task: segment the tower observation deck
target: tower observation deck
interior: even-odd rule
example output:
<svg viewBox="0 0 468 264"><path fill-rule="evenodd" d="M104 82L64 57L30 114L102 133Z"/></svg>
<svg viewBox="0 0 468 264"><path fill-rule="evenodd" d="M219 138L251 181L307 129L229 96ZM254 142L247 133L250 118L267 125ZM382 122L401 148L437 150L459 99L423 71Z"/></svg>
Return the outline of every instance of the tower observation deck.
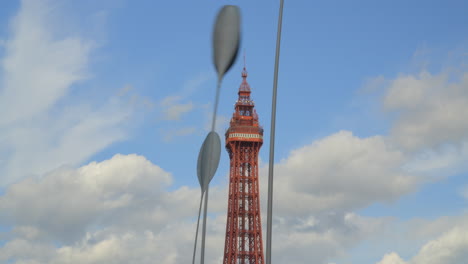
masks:
<svg viewBox="0 0 468 264"><path fill-rule="evenodd" d="M227 130L225 135L226 141L226 148L230 158L230 173L227 218L225 243L223 264L264 264L264 260L261 223L258 166L258 154L263 142L263 129L259 124L258 116L254 108L254 103L250 97L251 91L250 86L247 82L247 72L244 66L242 73L243 79L238 92L238 99L236 102L233 115L230 122L230 126Z"/></svg>

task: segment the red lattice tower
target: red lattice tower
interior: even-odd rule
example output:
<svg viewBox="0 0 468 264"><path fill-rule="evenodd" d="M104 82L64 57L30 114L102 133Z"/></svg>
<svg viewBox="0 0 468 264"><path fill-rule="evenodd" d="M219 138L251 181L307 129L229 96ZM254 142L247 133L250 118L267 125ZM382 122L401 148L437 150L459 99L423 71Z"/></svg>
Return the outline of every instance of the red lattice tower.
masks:
<svg viewBox="0 0 468 264"><path fill-rule="evenodd" d="M230 160L230 173L228 205L224 257L223 264L264 264L260 207L259 183L258 170L258 154L263 142L263 128L259 125L258 116L254 108L254 103L250 97L251 92L250 87L246 80L247 76L247 72L244 66L242 73L243 80L238 93L238 99L235 105L235 111L230 122L230 126L226 133L226 148L229 154Z"/></svg>

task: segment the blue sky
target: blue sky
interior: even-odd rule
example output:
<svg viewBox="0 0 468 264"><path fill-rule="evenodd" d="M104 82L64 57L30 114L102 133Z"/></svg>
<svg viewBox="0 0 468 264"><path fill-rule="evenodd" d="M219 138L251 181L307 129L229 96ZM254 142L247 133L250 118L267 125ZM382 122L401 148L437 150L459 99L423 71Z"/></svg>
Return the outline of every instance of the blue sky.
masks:
<svg viewBox="0 0 468 264"><path fill-rule="evenodd" d="M262 192L266 192L270 112L278 6L270 1L87 1L28 0L3 3L0 13L0 170L0 263L186 263L195 230L193 219L198 205L199 193L195 170L198 151L208 131L217 77L211 59L211 32L216 13L224 4L237 4L242 12L242 50L246 55L248 79L265 134L265 143L260 154ZM277 263L361 263L382 264L459 263L468 256L468 187L466 162L468 155L468 72L468 3L464 1L285 1L278 98L276 156L276 185L274 252ZM208 263L219 263L224 235L228 158L223 150L219 169L212 183L213 194L210 203ZM219 109L218 132L223 135L231 115L241 80L242 60L241 56L223 81Z"/></svg>

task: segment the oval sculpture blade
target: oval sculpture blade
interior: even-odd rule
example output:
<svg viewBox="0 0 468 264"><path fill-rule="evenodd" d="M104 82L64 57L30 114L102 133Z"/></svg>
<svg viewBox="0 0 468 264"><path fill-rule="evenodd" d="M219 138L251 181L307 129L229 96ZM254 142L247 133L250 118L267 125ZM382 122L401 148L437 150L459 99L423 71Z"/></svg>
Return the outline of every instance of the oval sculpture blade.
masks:
<svg viewBox="0 0 468 264"><path fill-rule="evenodd" d="M220 159L221 149L221 141L219 136L216 132L212 131L207 136L203 143L199 153L198 159L197 170L197 174L202 191L202 193L207 189L210 182L214 176L218 167Z"/></svg>
<svg viewBox="0 0 468 264"><path fill-rule="evenodd" d="M237 6L229 5L225 5L219 12L215 24L213 35L213 54L214 64L218 74L218 80L222 79L224 74L228 71L237 58L238 51L240 44L240 11Z"/></svg>
<svg viewBox="0 0 468 264"><path fill-rule="evenodd" d="M201 170L202 151L204 148L204 141L202 145L202 146L199 152L197 164L197 175L199 182L202 194L204 191L203 185L204 187L203 180Z"/></svg>

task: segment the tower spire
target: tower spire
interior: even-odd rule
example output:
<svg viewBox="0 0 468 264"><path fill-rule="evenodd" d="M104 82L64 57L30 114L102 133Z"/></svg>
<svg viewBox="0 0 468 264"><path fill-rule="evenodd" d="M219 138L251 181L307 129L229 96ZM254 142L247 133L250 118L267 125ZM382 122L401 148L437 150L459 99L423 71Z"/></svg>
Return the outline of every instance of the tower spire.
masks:
<svg viewBox="0 0 468 264"><path fill-rule="evenodd" d="M244 48L244 53L243 57L244 61L244 70L246 67L246 53Z"/></svg>
<svg viewBox="0 0 468 264"><path fill-rule="evenodd" d="M240 84L238 95L239 93L239 97L249 97L250 95L251 89L246 79L248 75L248 73L246 69L245 56L245 49L244 51L244 66L241 75L243 79L241 85Z"/></svg>
<svg viewBox="0 0 468 264"><path fill-rule="evenodd" d="M248 75L246 68L245 50L244 48L244 53L243 57L244 63L243 71L242 71L241 75L243 79L243 84L245 80L246 83L246 78Z"/></svg>

